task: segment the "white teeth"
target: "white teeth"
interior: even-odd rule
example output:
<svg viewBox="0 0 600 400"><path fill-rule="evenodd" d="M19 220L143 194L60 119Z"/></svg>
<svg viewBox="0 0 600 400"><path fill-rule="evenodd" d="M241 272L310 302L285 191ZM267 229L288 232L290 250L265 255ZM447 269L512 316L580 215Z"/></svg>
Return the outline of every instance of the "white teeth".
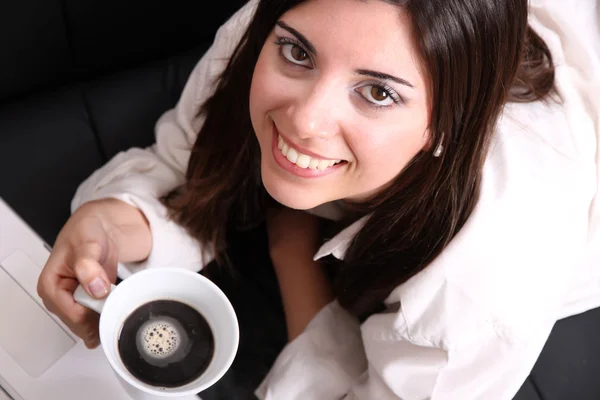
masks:
<svg viewBox="0 0 600 400"><path fill-rule="evenodd" d="M298 158L298 154L297 151L293 148L289 148L288 153L287 151L286 158L291 162L295 164Z"/></svg>
<svg viewBox="0 0 600 400"><path fill-rule="evenodd" d="M308 168L313 169L324 170L342 161L340 160L328 160L313 158L309 156L299 152L290 146L283 140L281 136L278 136L278 143L277 147L281 152L288 160L296 165L301 168Z"/></svg>
<svg viewBox="0 0 600 400"><path fill-rule="evenodd" d="M309 165L311 161L311 159L309 156L302 154L300 154L297 159L296 161L296 165L302 168L307 168Z"/></svg>
<svg viewBox="0 0 600 400"><path fill-rule="evenodd" d="M330 160L320 160L317 167L318 170L324 170L328 168L330 166L329 161Z"/></svg>

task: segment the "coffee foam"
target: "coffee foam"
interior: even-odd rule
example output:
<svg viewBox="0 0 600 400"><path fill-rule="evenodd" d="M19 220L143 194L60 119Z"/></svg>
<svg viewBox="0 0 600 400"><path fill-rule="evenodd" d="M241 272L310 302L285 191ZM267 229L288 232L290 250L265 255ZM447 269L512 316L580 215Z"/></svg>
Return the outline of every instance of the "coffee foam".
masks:
<svg viewBox="0 0 600 400"><path fill-rule="evenodd" d="M190 345L189 339L179 321L173 318L166 316L157 316L152 318L141 326L137 332L137 336L136 343L138 352L145 361L154 366L163 367L172 363L181 361L188 354Z"/></svg>
<svg viewBox="0 0 600 400"><path fill-rule="evenodd" d="M143 350L146 355L155 358L163 359L168 357L175 353L181 342L181 335L177 326L171 321L164 317L163 318L149 321L140 328L138 335Z"/></svg>

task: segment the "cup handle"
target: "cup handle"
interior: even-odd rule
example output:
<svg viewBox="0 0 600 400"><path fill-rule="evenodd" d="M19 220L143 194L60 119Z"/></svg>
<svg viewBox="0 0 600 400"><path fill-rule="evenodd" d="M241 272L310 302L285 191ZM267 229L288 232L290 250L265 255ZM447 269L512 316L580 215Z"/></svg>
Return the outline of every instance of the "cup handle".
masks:
<svg viewBox="0 0 600 400"><path fill-rule="evenodd" d="M107 298L102 299L98 299L94 298L87 294L81 284L74 290L73 297L76 302L100 314ZM109 295L116 286L116 285L111 284Z"/></svg>

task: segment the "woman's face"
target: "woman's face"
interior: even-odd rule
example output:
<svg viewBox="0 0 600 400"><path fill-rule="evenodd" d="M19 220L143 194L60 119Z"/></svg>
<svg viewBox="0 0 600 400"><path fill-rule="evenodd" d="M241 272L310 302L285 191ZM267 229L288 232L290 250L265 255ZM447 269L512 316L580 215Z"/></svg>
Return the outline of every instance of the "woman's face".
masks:
<svg viewBox="0 0 600 400"><path fill-rule="evenodd" d="M327 202L342 199L360 201L386 187L418 152L429 144L427 132L429 116L426 82L411 35L410 21L400 8L381 1L333 0L308 0L282 16L263 47L254 71L250 97L251 120L261 148L261 170L263 183L272 197L290 208L309 209Z"/></svg>

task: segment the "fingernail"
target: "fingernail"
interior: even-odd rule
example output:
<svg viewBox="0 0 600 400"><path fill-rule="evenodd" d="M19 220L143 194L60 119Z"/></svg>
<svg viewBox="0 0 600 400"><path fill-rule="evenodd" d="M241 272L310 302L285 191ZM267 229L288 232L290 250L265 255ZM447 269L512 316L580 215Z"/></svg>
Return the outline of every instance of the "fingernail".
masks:
<svg viewBox="0 0 600 400"><path fill-rule="evenodd" d="M105 283L101 278L97 277L90 283L89 288L94 297L99 298L103 298L109 292Z"/></svg>

